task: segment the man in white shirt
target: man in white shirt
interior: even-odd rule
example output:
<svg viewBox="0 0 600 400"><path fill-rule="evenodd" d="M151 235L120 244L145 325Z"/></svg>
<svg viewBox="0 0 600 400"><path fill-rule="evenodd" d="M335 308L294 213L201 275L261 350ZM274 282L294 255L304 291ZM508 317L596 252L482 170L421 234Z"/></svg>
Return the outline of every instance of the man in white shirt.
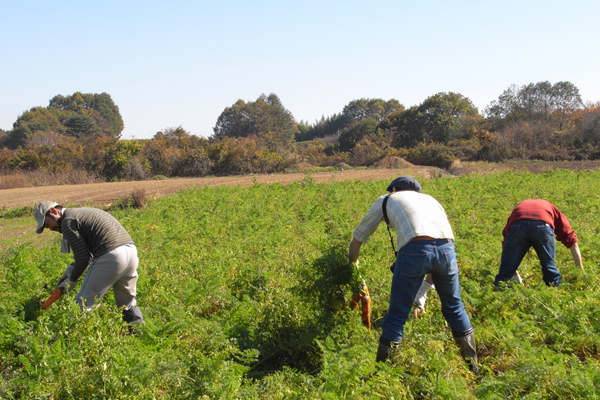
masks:
<svg viewBox="0 0 600 400"><path fill-rule="evenodd" d="M411 176L400 176L390 183L387 189L390 194L379 197L355 230L349 250L349 261L353 263L357 262L362 244L368 241L383 219L383 203L387 196L386 209L390 225L396 230L398 250L393 275L389 309L382 322L382 332L377 353L377 361L385 361L395 349L403 336L403 330L417 293L423 282L424 276L430 273L441 301L443 314L452 331L453 336L471 370L478 375L475 338L474 331L461 300L458 269L454 247L454 238L452 230L443 207L431 196L421 193L420 184Z"/></svg>

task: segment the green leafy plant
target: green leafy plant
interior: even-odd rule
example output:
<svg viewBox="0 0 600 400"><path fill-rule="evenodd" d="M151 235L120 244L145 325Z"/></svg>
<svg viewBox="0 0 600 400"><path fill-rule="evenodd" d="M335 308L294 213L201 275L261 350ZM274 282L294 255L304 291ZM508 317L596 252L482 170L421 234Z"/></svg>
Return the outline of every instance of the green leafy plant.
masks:
<svg viewBox="0 0 600 400"><path fill-rule="evenodd" d="M430 292L424 319L408 319L402 343L388 363L374 363L381 320L387 309L391 280L389 239L383 226L361 247L360 274L368 284L372 302L372 330L363 328L358 310L352 312L347 304L353 288L353 273L345 261L353 230L378 196L383 194L388 181L349 181L318 184L311 178L285 186L278 184L193 189L151 203L145 209L117 208L110 210L136 241L140 258L138 300L147 322L133 332L123 323L110 291L97 309L83 314L73 301L76 291L66 294L44 312L35 308L36 302L46 299L70 258L58 252L58 239L36 246L28 243L3 249L0 259L0 398L192 399L203 398L484 398L597 398L600 394L600 309L597 295L600 283L595 270L600 259L595 240L600 232L600 192L596 189L600 173L558 170L537 175L518 171L481 176L472 175L421 180L423 191L435 197L445 208L454 231L464 304L475 328L482 374L478 379L468 371L444 321L435 291ZM499 292L491 287L501 254L501 231L513 207L524 198L544 198L555 204L568 218L579 236L585 270L575 269L568 249L557 245L557 262L565 283L560 288L546 289L535 252L526 256L520 268L524 283ZM12 220L32 219L16 212Z"/></svg>

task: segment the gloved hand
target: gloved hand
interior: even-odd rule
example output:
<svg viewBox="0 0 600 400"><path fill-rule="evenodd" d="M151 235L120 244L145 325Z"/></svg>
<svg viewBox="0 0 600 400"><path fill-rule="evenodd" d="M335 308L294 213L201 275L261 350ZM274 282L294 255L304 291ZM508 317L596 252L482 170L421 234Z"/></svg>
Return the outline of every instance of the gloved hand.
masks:
<svg viewBox="0 0 600 400"><path fill-rule="evenodd" d="M422 314L425 314L425 304L427 299L427 295L428 291L435 287L431 284L430 284L424 279L415 297L414 302L415 307L413 315L416 318L421 318Z"/></svg>
<svg viewBox="0 0 600 400"><path fill-rule="evenodd" d="M523 284L523 281L518 271L517 270L513 276L512 276L511 280L514 281L515 281L520 284Z"/></svg>
<svg viewBox="0 0 600 400"><path fill-rule="evenodd" d="M68 278L70 278L73 268L74 267L73 264L69 264L71 265L68 265L64 273L63 274L59 279L57 285L59 285Z"/></svg>
<svg viewBox="0 0 600 400"><path fill-rule="evenodd" d="M57 286L62 290L63 294L64 294L68 292L72 289L76 282L74 282L69 279L65 279Z"/></svg>

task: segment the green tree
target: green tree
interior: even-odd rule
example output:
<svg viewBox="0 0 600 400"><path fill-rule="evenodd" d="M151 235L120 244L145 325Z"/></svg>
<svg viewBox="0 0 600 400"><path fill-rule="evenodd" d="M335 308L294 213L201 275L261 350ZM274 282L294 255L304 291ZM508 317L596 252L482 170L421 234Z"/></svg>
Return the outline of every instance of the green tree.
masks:
<svg viewBox="0 0 600 400"><path fill-rule="evenodd" d="M48 107L34 107L21 115L13 125L13 130L7 133L7 144L10 148L15 149L20 146L26 146L34 135L47 132L65 134L83 139L92 136L96 138L100 136L119 137L123 129L123 121L118 108L107 93L97 94L84 94L77 92L70 96L57 95L50 100Z"/></svg>
<svg viewBox="0 0 600 400"><path fill-rule="evenodd" d="M394 99L386 101L382 99L369 99L361 98L350 102L344 108L342 113L336 114L326 118L322 116L321 120L315 122L312 126L301 121L302 126L296 136L296 141L303 141L335 135L341 135L343 130L352 126L365 120L370 119L380 122L392 114L402 112L405 110L404 106Z"/></svg>
<svg viewBox="0 0 600 400"><path fill-rule="evenodd" d="M106 136L119 137L124 127L123 121L118 108L114 103L110 95L106 93L96 94L77 92L70 96L57 95L50 100L48 107L68 111L72 113L88 115L89 117L93 118L97 126L101 128L97 133Z"/></svg>
<svg viewBox="0 0 600 400"><path fill-rule="evenodd" d="M569 115L583 107L583 103L578 88L568 81L562 81L554 84L552 89L553 93L553 113L559 124L559 130L563 129L565 122L569 119Z"/></svg>
<svg viewBox="0 0 600 400"><path fill-rule="evenodd" d="M364 138L369 138L375 136L377 132L378 123L375 119L369 118L349 127L343 130L339 138L339 147L341 151L349 151Z"/></svg>
<svg viewBox="0 0 600 400"><path fill-rule="evenodd" d="M253 135L257 137L270 147L289 147L294 140L294 135L298 130L292 113L285 108L280 100L275 94L271 93L268 97L263 94L254 102L246 102L239 100L232 106L225 109L218 118L214 130L213 139L220 140L226 137L235 138L248 137Z"/></svg>
<svg viewBox="0 0 600 400"><path fill-rule="evenodd" d="M7 147L9 139L8 136L7 132L4 130L0 129L0 149L4 148L2 147Z"/></svg>
<svg viewBox="0 0 600 400"><path fill-rule="evenodd" d="M556 124L558 128L562 130L565 121L569 114L583 106L582 100L577 87L571 83L566 81L558 82L553 85L546 81L520 86L512 85L502 93L497 100L492 101L485 110L486 115L495 129L517 122L530 121L546 121Z"/></svg>
<svg viewBox="0 0 600 400"><path fill-rule="evenodd" d="M8 147L15 149L20 146L25 146L36 132L45 132L50 131L64 134L66 129L63 123L68 117L69 113L61 110L51 109L44 107L35 107L23 113L13 125L13 130L8 132Z"/></svg>
<svg viewBox="0 0 600 400"><path fill-rule="evenodd" d="M403 112L392 114L380 124L380 128L385 131L390 130L394 132L394 144L398 147L413 147L424 140L438 143L446 143L457 138L462 130L461 125L464 120L469 120L478 115L478 111L468 98L460 94L451 92L447 93L442 92L429 97L418 106L414 106Z"/></svg>
<svg viewBox="0 0 600 400"><path fill-rule="evenodd" d="M307 122L301 121L298 125L298 131L295 138L297 142L312 140L316 138L322 138L338 134L343 130L346 125L346 118L340 113L328 117L322 116L320 120L315 121L315 123L311 125Z"/></svg>
<svg viewBox="0 0 600 400"><path fill-rule="evenodd" d="M105 154L105 158L104 167L102 173L107 180L121 180L125 178L129 166L135 161L134 157L140 153L142 149L142 145L136 140L120 140L111 148Z"/></svg>
<svg viewBox="0 0 600 400"><path fill-rule="evenodd" d="M100 129L93 118L85 114L75 114L70 117L63 123L66 128L66 134L79 138L91 136L100 132Z"/></svg>
<svg viewBox="0 0 600 400"><path fill-rule="evenodd" d="M388 116L397 112L401 112L405 110L404 106L394 99L387 101L380 99L368 99L362 98L357 100L353 100L344 107L342 114L345 119L346 126L350 126L356 123L358 123L367 119L372 119L377 122L381 122Z"/></svg>

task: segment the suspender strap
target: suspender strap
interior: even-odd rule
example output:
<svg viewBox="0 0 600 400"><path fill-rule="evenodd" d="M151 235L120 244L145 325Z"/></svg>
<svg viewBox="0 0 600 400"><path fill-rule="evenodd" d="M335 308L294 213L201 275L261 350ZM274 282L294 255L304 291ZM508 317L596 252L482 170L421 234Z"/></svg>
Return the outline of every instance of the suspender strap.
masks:
<svg viewBox="0 0 600 400"><path fill-rule="evenodd" d="M397 252L394 245L393 240L389 226L389 219L388 217L386 208L387 202L392 193L390 193L385 197L383 201L382 208L384 219L386 223L387 228L390 239L390 241L394 254L397 255Z"/></svg>

